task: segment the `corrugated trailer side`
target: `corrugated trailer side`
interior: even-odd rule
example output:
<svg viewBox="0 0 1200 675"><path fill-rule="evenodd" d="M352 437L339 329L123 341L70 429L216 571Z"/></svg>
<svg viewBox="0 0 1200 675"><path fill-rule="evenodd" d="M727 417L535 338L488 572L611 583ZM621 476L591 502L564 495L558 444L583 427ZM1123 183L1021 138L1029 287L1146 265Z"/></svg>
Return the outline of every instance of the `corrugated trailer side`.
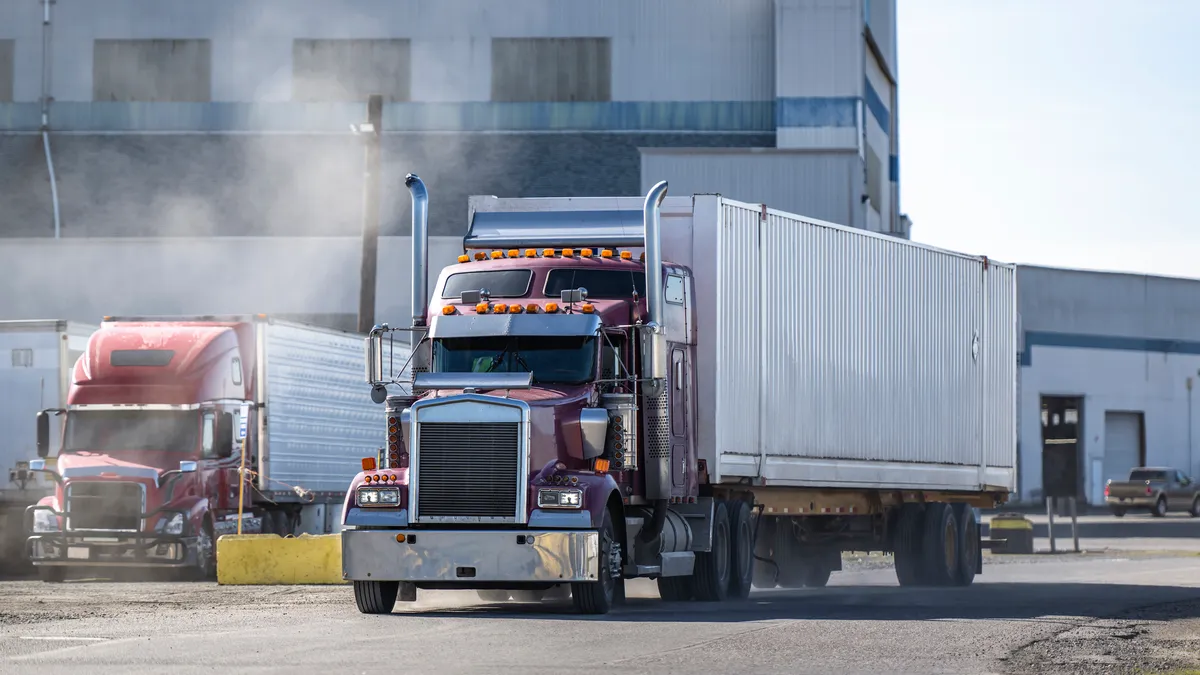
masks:
<svg viewBox="0 0 1200 675"><path fill-rule="evenodd" d="M976 490L1014 487L1016 330L1015 277L1011 266L713 196L694 197L692 264L696 272L700 362L717 364L712 377L699 377L699 456L705 459L714 482L729 482L745 477L762 479L766 485L874 489Z"/></svg>
<svg viewBox="0 0 1200 675"><path fill-rule="evenodd" d="M360 466L361 457L373 457L385 441L380 407L371 401L369 387L363 382L364 336L272 319L259 325L260 381L267 415L260 416L261 438L265 439L264 468L258 488L267 493L287 493L294 486L316 494L319 500L340 501ZM398 343L396 350L402 363L409 354Z"/></svg>

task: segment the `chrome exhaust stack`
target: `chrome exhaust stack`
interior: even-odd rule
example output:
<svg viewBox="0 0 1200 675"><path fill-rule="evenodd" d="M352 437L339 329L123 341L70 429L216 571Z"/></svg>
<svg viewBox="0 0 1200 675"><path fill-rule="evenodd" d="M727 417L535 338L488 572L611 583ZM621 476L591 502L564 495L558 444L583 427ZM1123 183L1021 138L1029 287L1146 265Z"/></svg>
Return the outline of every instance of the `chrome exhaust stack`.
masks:
<svg viewBox="0 0 1200 675"><path fill-rule="evenodd" d="M422 180L416 175L411 173L406 176L405 184L410 191L412 202L412 233L411 238L412 254L411 303L413 328L427 326L428 302L427 274L428 268L428 192Z"/></svg>
<svg viewBox="0 0 1200 675"><path fill-rule="evenodd" d="M663 319L663 264L661 246L661 224L660 209L667 192L668 182L660 181L647 193L644 204L644 230L646 293L649 321L641 328L643 363L644 363L641 412L645 454L644 458L646 498L655 503L653 516L640 536L643 542L653 541L660 534L672 488L670 447L667 431L670 427L668 415L667 348L667 337Z"/></svg>

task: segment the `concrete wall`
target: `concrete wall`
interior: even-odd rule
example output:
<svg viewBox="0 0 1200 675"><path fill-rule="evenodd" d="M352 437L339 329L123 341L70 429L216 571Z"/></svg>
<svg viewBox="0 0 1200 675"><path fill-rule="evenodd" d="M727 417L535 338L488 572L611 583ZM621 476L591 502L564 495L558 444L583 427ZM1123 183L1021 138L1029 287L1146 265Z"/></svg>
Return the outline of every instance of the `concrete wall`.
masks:
<svg viewBox="0 0 1200 675"><path fill-rule="evenodd" d="M1041 493L1041 455L1040 396L1045 395L1082 396L1084 400L1083 421L1083 468L1088 499L1095 504L1103 499L1104 420L1106 411L1144 412L1147 462L1177 467L1186 473L1200 474L1200 456L1195 449L1197 429L1188 430L1200 421L1195 394L1188 395L1188 379L1200 390L1200 280L1195 280L1021 266L1018 272L1018 301L1023 349L1020 388L1021 497L1028 500Z"/></svg>

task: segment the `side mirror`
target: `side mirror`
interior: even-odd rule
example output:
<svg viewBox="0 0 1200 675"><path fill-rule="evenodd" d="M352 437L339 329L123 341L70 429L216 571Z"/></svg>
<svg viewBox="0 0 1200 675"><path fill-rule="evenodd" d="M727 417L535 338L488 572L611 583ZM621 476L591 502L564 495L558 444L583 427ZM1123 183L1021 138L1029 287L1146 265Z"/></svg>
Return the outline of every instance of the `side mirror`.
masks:
<svg viewBox="0 0 1200 675"><path fill-rule="evenodd" d="M44 458L49 455L50 446L50 423L48 411L39 411L36 417L36 450L39 457Z"/></svg>
<svg viewBox="0 0 1200 675"><path fill-rule="evenodd" d="M195 461L185 460L180 462L179 469L180 473L195 473L198 469L198 463Z"/></svg>
<svg viewBox="0 0 1200 675"><path fill-rule="evenodd" d="M38 459L36 460L31 460L28 465L29 471L40 472L46 471L46 461L43 459Z"/></svg>
<svg viewBox="0 0 1200 675"><path fill-rule="evenodd" d="M215 455L219 458L230 458L233 454L233 417L232 413L225 412L218 415L216 423L215 436Z"/></svg>

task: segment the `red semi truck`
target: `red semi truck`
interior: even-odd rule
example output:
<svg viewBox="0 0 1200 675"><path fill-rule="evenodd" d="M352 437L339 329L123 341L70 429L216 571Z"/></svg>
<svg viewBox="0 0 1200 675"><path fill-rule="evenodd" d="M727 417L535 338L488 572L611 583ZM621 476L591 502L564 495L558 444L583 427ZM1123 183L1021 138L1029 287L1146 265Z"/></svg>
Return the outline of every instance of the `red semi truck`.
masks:
<svg viewBox="0 0 1200 675"><path fill-rule="evenodd" d="M349 463L378 449L382 434L373 420L371 399L358 383L363 353L362 336L257 315L154 318L106 318L75 363L64 406L37 414L37 454L44 459L51 454L51 419L61 420L62 432L54 470L42 458L30 467L47 474L57 483L54 493L26 511L27 553L45 581L60 581L72 567L168 567L192 570L210 578L215 572L215 539L237 531L239 498L243 508L242 533L326 532L339 526L338 504L356 471ZM244 445L246 474L241 472Z"/></svg>
<svg viewBox="0 0 1200 675"><path fill-rule="evenodd" d="M666 199L665 181L640 198L471 199L463 256L438 276L431 306L426 290L427 191L417 176L406 179L413 199L412 327L377 326L367 339L368 375L387 435L387 452L354 478L344 503L343 564L361 613L386 613L424 589L476 589L485 600L537 599L561 587L584 613L606 613L622 596L624 579L655 578L664 600L745 598L752 587L823 586L841 565L841 551L892 551L900 584L968 585L981 570L983 546L975 509L1002 504L1016 485L1016 302L1014 267L709 195ZM395 373L385 350L397 333L413 336L412 381ZM388 394L396 383L411 384L412 395Z"/></svg>

